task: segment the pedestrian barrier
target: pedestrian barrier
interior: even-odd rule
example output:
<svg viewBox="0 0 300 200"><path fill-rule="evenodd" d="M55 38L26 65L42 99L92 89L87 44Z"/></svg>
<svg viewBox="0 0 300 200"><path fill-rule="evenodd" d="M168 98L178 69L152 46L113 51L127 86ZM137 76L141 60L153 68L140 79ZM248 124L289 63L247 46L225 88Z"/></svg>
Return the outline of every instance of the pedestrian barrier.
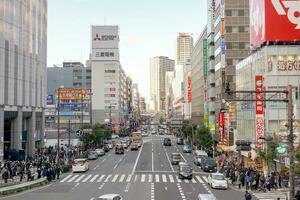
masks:
<svg viewBox="0 0 300 200"><path fill-rule="evenodd" d="M41 178L36 180L24 183L14 185L1 188L0 189L0 196L7 195L23 191L29 189L31 189L35 187L47 184L48 182L46 178Z"/></svg>

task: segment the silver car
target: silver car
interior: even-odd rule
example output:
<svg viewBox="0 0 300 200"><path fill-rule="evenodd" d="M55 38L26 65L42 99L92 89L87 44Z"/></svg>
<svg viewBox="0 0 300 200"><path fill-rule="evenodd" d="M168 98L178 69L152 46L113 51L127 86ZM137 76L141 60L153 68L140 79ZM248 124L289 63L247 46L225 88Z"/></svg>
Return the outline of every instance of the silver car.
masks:
<svg viewBox="0 0 300 200"><path fill-rule="evenodd" d="M96 151L90 151L88 154L88 159L91 160L96 160L98 157L98 155Z"/></svg>
<svg viewBox="0 0 300 200"><path fill-rule="evenodd" d="M197 200L217 200L215 196L212 194L199 194Z"/></svg>

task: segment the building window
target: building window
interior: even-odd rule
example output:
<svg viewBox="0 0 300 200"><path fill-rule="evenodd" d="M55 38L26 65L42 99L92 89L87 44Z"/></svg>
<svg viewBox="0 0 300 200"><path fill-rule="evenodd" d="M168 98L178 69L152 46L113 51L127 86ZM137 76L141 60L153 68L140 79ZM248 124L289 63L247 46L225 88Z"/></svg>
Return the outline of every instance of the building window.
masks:
<svg viewBox="0 0 300 200"><path fill-rule="evenodd" d="M82 73L82 70L73 70L74 73Z"/></svg>
<svg viewBox="0 0 300 200"><path fill-rule="evenodd" d="M109 55L111 56L109 57L114 57L114 53L112 52L111 51Z"/></svg>
<svg viewBox="0 0 300 200"><path fill-rule="evenodd" d="M86 79L91 79L91 76L86 76Z"/></svg>
<svg viewBox="0 0 300 200"><path fill-rule="evenodd" d="M239 49L239 42L232 42L232 49Z"/></svg>
<svg viewBox="0 0 300 200"><path fill-rule="evenodd" d="M239 33L239 27L232 27L232 33Z"/></svg>
<svg viewBox="0 0 300 200"><path fill-rule="evenodd" d="M237 10L232 10L231 12L231 16L236 17L240 16L239 15L239 11Z"/></svg>
<svg viewBox="0 0 300 200"><path fill-rule="evenodd" d="M105 57L109 57L109 52L105 52Z"/></svg>
<svg viewBox="0 0 300 200"><path fill-rule="evenodd" d="M103 53L105 52L101 52L101 57L104 57L105 54Z"/></svg>

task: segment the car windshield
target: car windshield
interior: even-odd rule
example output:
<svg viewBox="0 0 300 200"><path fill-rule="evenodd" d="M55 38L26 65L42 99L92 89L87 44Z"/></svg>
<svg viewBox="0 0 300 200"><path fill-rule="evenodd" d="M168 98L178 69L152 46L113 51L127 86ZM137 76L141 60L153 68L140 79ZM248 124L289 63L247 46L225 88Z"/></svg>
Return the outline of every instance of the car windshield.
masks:
<svg viewBox="0 0 300 200"><path fill-rule="evenodd" d="M213 175L212 178L216 180L225 180L225 179L224 175Z"/></svg>
<svg viewBox="0 0 300 200"><path fill-rule="evenodd" d="M187 165L183 166L182 167L182 171L190 173L191 171L192 173L192 169L191 166Z"/></svg>
<svg viewBox="0 0 300 200"><path fill-rule="evenodd" d="M206 162L206 164L211 165L215 165L215 161L211 159L208 159Z"/></svg>
<svg viewBox="0 0 300 200"><path fill-rule="evenodd" d="M74 160L74 164L84 164L86 162L83 160Z"/></svg>
<svg viewBox="0 0 300 200"><path fill-rule="evenodd" d="M175 159L180 159L182 157L179 155L172 155L172 158Z"/></svg>

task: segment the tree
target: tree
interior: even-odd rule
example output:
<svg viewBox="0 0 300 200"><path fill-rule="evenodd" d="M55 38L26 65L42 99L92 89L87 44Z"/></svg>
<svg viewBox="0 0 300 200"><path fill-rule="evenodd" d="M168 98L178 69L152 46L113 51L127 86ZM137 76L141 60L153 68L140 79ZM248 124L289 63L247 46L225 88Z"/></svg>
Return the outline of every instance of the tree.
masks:
<svg viewBox="0 0 300 200"><path fill-rule="evenodd" d="M201 127L196 130L195 139L196 143L198 147L201 147L208 151L211 151L213 147L213 139L211 134L208 128L206 127Z"/></svg>
<svg viewBox="0 0 300 200"><path fill-rule="evenodd" d="M279 141L277 137L275 137L270 141L265 141L265 147L264 151L258 150L257 149L258 154L258 158L265 162L267 165L269 170L271 167L275 167L276 169L276 163L275 159L277 159L278 155L277 156L277 151L278 143Z"/></svg>
<svg viewBox="0 0 300 200"><path fill-rule="evenodd" d="M91 128L92 130L92 134L83 134L80 138L80 139L83 143L84 147L88 147L90 145L95 144L93 145L98 145L105 139L110 139L111 137L112 132L110 128L105 125L98 123L97 123L93 125L86 125L81 128L86 129Z"/></svg>

